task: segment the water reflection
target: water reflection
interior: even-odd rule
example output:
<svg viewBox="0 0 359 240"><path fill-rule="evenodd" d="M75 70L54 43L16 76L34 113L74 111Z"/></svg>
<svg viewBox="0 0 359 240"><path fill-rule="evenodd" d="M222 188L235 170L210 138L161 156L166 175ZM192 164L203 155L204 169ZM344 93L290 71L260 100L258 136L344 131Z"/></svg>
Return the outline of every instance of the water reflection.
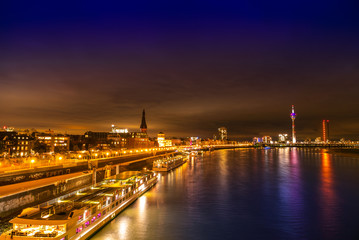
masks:
<svg viewBox="0 0 359 240"><path fill-rule="evenodd" d="M281 148L268 150L254 149L243 149L216 151L192 158L187 163L167 174L161 174L158 184L139 199L92 238L96 240L139 239L169 239L173 240L192 239L298 239L356 239L357 216L359 215L359 194L357 190L359 183L359 159L337 158L338 162L334 163L333 155L314 149Z"/></svg>
<svg viewBox="0 0 359 240"><path fill-rule="evenodd" d="M305 228L305 223L302 221L304 212L303 209L302 183L301 170L298 158L298 149L290 149L286 148L281 150L279 156L280 161L279 166L279 171L280 179L279 183L280 203L280 211L282 219L282 230L293 236L294 235L301 235L300 229Z"/></svg>
<svg viewBox="0 0 359 240"><path fill-rule="evenodd" d="M337 225L338 225L336 213L337 205L337 198L336 193L334 187L334 182L331 155L323 150L322 154L321 169L321 183L319 191L320 191L320 201L321 217L321 221L323 222L322 226L325 237L329 237L336 232Z"/></svg>
<svg viewBox="0 0 359 240"><path fill-rule="evenodd" d="M124 239L128 239L128 233L129 223L129 219L127 218L122 218L121 221L118 221L114 223L118 226L116 226L118 229L117 239L121 240ZM112 240L113 238L108 237L109 240L111 239Z"/></svg>

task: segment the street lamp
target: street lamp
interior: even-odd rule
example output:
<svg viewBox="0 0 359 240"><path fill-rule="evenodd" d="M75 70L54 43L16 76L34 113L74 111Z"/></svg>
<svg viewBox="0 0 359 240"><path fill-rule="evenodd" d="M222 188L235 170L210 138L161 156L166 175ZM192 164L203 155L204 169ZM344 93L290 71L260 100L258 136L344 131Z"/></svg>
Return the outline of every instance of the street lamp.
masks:
<svg viewBox="0 0 359 240"><path fill-rule="evenodd" d="M32 168L32 166L35 162L35 160L33 158L30 162L30 168Z"/></svg>

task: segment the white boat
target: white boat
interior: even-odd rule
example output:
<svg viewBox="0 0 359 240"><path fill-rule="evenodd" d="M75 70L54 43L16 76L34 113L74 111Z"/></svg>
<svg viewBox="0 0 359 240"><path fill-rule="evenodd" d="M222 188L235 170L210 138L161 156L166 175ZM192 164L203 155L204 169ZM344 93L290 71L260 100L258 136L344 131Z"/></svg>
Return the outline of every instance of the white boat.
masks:
<svg viewBox="0 0 359 240"><path fill-rule="evenodd" d="M179 156L169 157L171 158L166 158L154 161L153 164L153 169L151 170L158 172L166 172L171 170L181 165L186 162L187 159L188 158L182 155L177 155Z"/></svg>
<svg viewBox="0 0 359 240"><path fill-rule="evenodd" d="M133 172L125 172L116 179L112 179L106 180L95 187L78 193L77 194L61 200L55 204L40 208L30 208L24 209L20 215L9 222L13 224L13 229L3 233L0 237L0 240L74 240L87 239L107 223L144 193L157 183L158 180L155 172L146 172L133 174Z"/></svg>

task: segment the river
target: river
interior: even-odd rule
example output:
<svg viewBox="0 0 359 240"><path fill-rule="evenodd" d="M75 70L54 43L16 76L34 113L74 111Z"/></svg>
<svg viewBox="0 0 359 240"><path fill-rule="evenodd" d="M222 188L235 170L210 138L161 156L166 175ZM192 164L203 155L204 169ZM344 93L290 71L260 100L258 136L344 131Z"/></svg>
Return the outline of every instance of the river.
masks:
<svg viewBox="0 0 359 240"><path fill-rule="evenodd" d="M328 153L324 150L285 148L267 150L251 149L222 150L204 153L204 155L191 158L187 163L167 174L162 174L157 185L141 197L91 238L91 240L109 240L164 239L168 240L199 239L359 239L359 157L336 155Z"/></svg>

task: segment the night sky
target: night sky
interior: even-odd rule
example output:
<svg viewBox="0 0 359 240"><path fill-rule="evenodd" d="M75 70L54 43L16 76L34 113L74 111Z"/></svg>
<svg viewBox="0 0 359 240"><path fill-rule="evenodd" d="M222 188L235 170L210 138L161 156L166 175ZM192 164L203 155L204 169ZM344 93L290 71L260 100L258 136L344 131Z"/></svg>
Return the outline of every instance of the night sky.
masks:
<svg viewBox="0 0 359 240"><path fill-rule="evenodd" d="M145 1L11 1L0 2L0 124L21 128L53 129L69 133L82 133L87 130L108 131L112 124L137 130L140 124L142 109L146 109L147 120L150 136L162 130L169 136L190 136L211 137L218 127L227 126L231 138L250 139L255 136L271 135L276 138L279 133L290 133L290 113L292 103L296 106L297 118L296 122L298 139L313 138L321 135L321 121L329 118L331 135L335 140L340 138L359 139L359 1L302 0L298 1Z"/></svg>

